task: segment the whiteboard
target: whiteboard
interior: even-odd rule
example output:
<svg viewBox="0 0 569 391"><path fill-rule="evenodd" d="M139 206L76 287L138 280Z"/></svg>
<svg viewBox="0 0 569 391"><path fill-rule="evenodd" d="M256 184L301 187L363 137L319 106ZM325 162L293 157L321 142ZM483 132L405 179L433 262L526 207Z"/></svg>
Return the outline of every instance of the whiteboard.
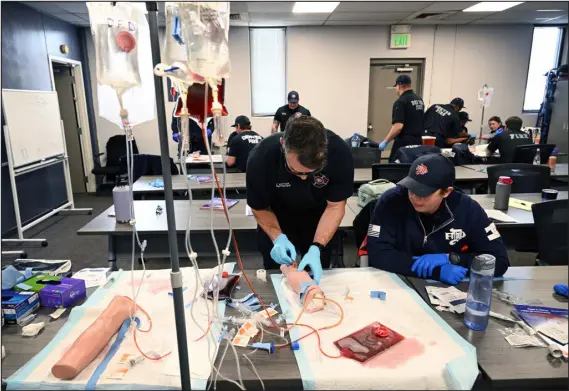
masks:
<svg viewBox="0 0 569 391"><path fill-rule="evenodd" d="M36 162L65 153L65 142L62 127L57 93L53 91L31 91L2 89L2 101L5 123L7 127L7 137L6 142L10 143L13 159L14 168Z"/></svg>

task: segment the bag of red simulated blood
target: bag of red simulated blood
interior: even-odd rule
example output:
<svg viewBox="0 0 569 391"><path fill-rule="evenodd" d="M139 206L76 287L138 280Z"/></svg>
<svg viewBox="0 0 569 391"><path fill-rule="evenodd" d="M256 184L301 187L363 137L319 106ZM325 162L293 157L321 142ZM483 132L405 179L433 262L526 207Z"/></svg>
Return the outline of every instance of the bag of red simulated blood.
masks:
<svg viewBox="0 0 569 391"><path fill-rule="evenodd" d="M379 322L375 322L367 326L334 342L336 346L340 351L343 357L352 359L362 363L366 362L405 339L403 336L388 327L383 325Z"/></svg>

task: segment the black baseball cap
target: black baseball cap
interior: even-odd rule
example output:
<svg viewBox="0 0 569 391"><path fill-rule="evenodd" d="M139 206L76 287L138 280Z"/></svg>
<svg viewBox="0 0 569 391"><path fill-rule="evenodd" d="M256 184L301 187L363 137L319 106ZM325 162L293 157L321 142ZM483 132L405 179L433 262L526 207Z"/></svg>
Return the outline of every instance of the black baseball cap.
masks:
<svg viewBox="0 0 569 391"><path fill-rule="evenodd" d="M235 123L230 127L237 127L237 125L240 125L241 128L243 128L251 125L250 121L248 117L244 115L240 115L235 118Z"/></svg>
<svg viewBox="0 0 569 391"><path fill-rule="evenodd" d="M394 87L398 85L408 85L412 84L412 80L410 76L403 74L401 75L399 75L396 80L395 83Z"/></svg>
<svg viewBox="0 0 569 391"><path fill-rule="evenodd" d="M290 91L288 94L288 98L287 98L289 103L298 103L299 101L299 95L297 91Z"/></svg>
<svg viewBox="0 0 569 391"><path fill-rule="evenodd" d="M469 114L466 112L461 111L461 112L458 113L459 120L462 121L466 121L468 122L473 121L469 118Z"/></svg>
<svg viewBox="0 0 569 391"><path fill-rule="evenodd" d="M464 105L464 100L462 98L458 97L451 100L450 104L453 105L461 106L463 108L467 108Z"/></svg>
<svg viewBox="0 0 569 391"><path fill-rule="evenodd" d="M455 179L455 168L453 162L440 154L427 154L416 159L411 166L407 176L397 183L406 188L419 197L426 197L432 194L438 190L453 186Z"/></svg>

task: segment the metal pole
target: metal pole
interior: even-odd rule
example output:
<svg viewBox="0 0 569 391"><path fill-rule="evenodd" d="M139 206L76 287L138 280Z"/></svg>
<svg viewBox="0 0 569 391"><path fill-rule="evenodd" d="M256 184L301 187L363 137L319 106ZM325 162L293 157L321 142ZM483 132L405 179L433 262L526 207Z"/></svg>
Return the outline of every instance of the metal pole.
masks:
<svg viewBox="0 0 569 391"><path fill-rule="evenodd" d="M482 111L480 127L479 138L479 145L481 144L482 140L483 130L484 122L484 118L485 106L483 102L482 107Z"/></svg>
<svg viewBox="0 0 569 391"><path fill-rule="evenodd" d="M154 76L154 80L157 110L157 116L164 186L165 204L167 218L169 249L170 247L171 275L175 320L182 390L191 390L190 370L188 354L188 348L182 287L182 277L180 272L178 248L173 199L172 181L168 143L168 130L166 124L165 106L162 77ZM148 13L150 39L153 65L161 62L160 49L158 35L157 13L158 11L157 2L151 1L145 3Z"/></svg>

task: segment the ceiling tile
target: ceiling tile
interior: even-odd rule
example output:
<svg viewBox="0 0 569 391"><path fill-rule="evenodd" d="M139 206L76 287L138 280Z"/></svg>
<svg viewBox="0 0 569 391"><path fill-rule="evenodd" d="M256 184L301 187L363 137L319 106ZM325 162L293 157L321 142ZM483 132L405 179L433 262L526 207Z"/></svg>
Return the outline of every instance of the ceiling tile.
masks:
<svg viewBox="0 0 569 391"><path fill-rule="evenodd" d="M250 21L249 24L250 27L275 27L296 26L319 26L323 25L324 21L297 21L267 20L261 21Z"/></svg>
<svg viewBox="0 0 569 391"><path fill-rule="evenodd" d="M452 11L461 11L479 2L454 2L440 1L434 3L422 11L425 12L431 12Z"/></svg>
<svg viewBox="0 0 569 391"><path fill-rule="evenodd" d="M72 13L87 13L87 7L85 2L81 2L72 1L68 2L52 2L50 3L57 6L60 8Z"/></svg>
<svg viewBox="0 0 569 391"><path fill-rule="evenodd" d="M470 23L470 24L483 25L491 24L495 25L508 24L532 24L535 22L531 21L521 21L513 19L498 20L494 19L482 19L471 22Z"/></svg>
<svg viewBox="0 0 569 391"><path fill-rule="evenodd" d="M269 13L249 12L249 17L250 21L274 20L285 21L293 21L297 22L306 21L324 21L329 18L330 14L311 13L307 14L280 13L277 12Z"/></svg>
<svg viewBox="0 0 569 391"><path fill-rule="evenodd" d="M330 15L329 21L371 21L376 20L380 21L385 20L399 20L405 18L409 15L409 12L335 12Z"/></svg>
<svg viewBox="0 0 569 391"><path fill-rule="evenodd" d="M82 18L74 14L68 13L64 13L66 14L52 14L50 15L54 17L65 21L71 23L85 23L83 22L89 23L89 21Z"/></svg>
<svg viewBox="0 0 569 391"><path fill-rule="evenodd" d="M255 12L268 13L277 12L292 13L294 2L247 2L247 7L249 12Z"/></svg>
<svg viewBox="0 0 569 391"><path fill-rule="evenodd" d="M474 13L466 12L459 11L450 15L443 19L445 20L466 21L471 21L481 19L491 15L495 13L490 13L482 12L478 13L478 12Z"/></svg>
<svg viewBox="0 0 569 391"><path fill-rule="evenodd" d="M464 20L438 20L418 19L415 19L411 20L406 20L401 23L407 24L418 25L435 25L444 24L448 25L465 24L470 23L470 21Z"/></svg>
<svg viewBox="0 0 569 391"><path fill-rule="evenodd" d="M248 8L248 3L246 2L239 2L234 1L230 2L230 12L233 13L245 13L249 11Z"/></svg>
<svg viewBox="0 0 569 391"><path fill-rule="evenodd" d="M548 10L554 9L567 10L569 9L568 2L564 1L551 2L533 1L525 2L517 6L512 8L512 10L520 11L531 10Z"/></svg>
<svg viewBox="0 0 569 391"><path fill-rule="evenodd" d="M351 26L357 26L384 25L389 25L396 24L398 20L370 20L364 21L366 20L354 21L339 21L329 20L324 24L327 26L333 25L340 26L338 25Z"/></svg>
<svg viewBox="0 0 569 391"><path fill-rule="evenodd" d="M392 1L368 1L360 2L344 1L339 4L335 11L336 12L402 12L407 11L412 12L420 10L429 6L434 3L432 2L398 1L400 2Z"/></svg>
<svg viewBox="0 0 569 391"><path fill-rule="evenodd" d="M556 17L562 15L566 15L566 12L561 13L557 12L547 12L525 11L515 11L505 11L492 14L484 18L488 20L510 20L531 21L537 18L549 18Z"/></svg>
<svg viewBox="0 0 569 391"><path fill-rule="evenodd" d="M25 2L24 4L30 7L45 13L61 13L65 12L64 10L53 3L35 2Z"/></svg>

